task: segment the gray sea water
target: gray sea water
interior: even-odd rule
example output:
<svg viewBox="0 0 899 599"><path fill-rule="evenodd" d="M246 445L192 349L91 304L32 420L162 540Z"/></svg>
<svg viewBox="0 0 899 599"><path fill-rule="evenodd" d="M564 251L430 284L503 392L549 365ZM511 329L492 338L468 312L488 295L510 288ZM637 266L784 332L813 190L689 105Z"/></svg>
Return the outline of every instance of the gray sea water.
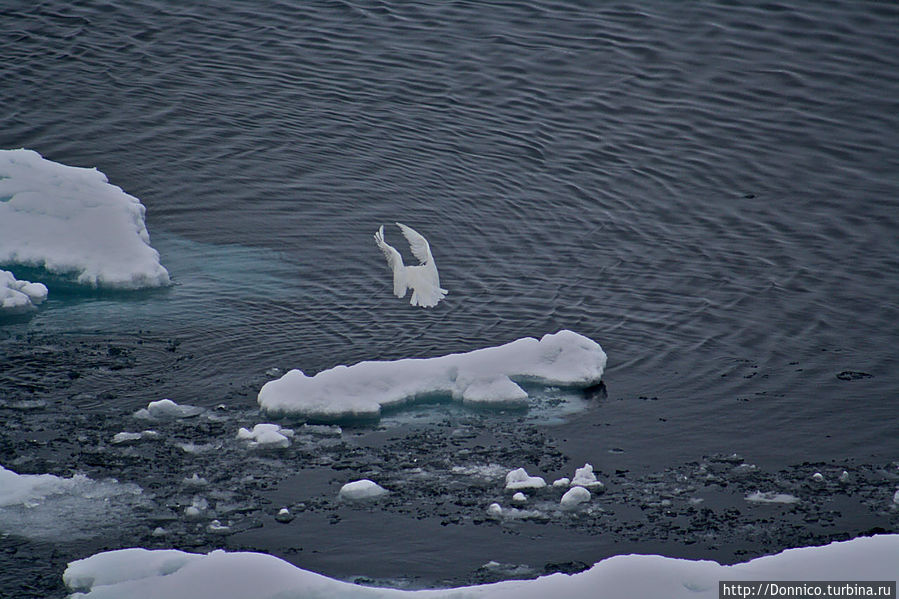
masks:
<svg viewBox="0 0 899 599"><path fill-rule="evenodd" d="M854 1L776 2L313 2L12 1L0 6L0 148L27 147L66 165L96 167L146 206L149 233L176 285L166 290L117 295L59 287L33 317L0 325L0 464L20 472L115 478L145 489L126 526L106 528L87 520L88 538L25 534L0 517L0 583L16 596L60 596L63 564L100 548L138 546L266 550L331 576L416 586L466 583L569 569L618 553L637 551L725 561L899 527L889 500L899 479L899 373L899 8L895 3ZM391 415L379 424L308 433L284 453L249 453L233 439L237 427L267 420L256 412L255 394L276 368L314 372L355 361L441 356L565 328L598 340L610 357L603 390L572 413L490 414L440 404ZM608 487L593 513L498 523L484 519L485 505L502 496L501 483L451 472L453 466L495 464L566 476L589 460ZM428 237L448 296L435 310L416 309L391 295L389 273L370 235L398 219ZM112 434L137 428L131 412L163 397L211 409L200 421L160 423L163 441L114 448ZM234 534L213 536L179 516L197 493L180 485L195 471L211 480L203 495L233 524ZM338 484L367 474L393 484L392 500L361 508L334 504ZM792 492L802 501L763 512L743 500L752 490ZM833 480L845 469L854 477L852 488L808 486L816 470ZM273 521L277 507L303 505L289 525ZM215 449L205 453L180 450L175 441ZM163 524L174 531L166 538L149 534ZM402 246L397 229L387 227L388 240Z"/></svg>

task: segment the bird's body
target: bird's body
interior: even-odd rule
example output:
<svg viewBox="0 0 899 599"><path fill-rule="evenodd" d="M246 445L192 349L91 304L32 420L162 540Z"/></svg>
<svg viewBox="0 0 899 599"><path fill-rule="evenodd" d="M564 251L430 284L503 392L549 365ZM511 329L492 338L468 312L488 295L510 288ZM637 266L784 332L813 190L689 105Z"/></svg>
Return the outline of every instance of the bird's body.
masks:
<svg viewBox="0 0 899 599"><path fill-rule="evenodd" d="M425 307L434 307L448 292L440 287L438 271L426 239L421 235L411 228L400 223L396 223L409 243L413 254L421 264L413 266L404 265L401 255L397 250L385 242L383 226L374 235L375 241L384 254L393 273L394 293L399 298L404 297L408 288L412 290L411 305Z"/></svg>

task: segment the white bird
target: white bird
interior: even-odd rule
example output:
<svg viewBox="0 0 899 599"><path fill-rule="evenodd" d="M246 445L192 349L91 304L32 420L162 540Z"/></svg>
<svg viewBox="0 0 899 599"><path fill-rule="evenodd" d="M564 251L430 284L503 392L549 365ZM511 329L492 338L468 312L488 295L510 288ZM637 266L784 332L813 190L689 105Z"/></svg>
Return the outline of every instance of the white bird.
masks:
<svg viewBox="0 0 899 599"><path fill-rule="evenodd" d="M375 241L386 257L388 265L392 269L395 295L399 298L405 297L407 289L412 289L412 294L410 302L412 306L433 307L449 293L440 287L438 271L426 239L410 227L397 222L398 226L409 243L413 254L421 264L413 266L404 265L401 255L397 250L385 242L383 225L374 235Z"/></svg>

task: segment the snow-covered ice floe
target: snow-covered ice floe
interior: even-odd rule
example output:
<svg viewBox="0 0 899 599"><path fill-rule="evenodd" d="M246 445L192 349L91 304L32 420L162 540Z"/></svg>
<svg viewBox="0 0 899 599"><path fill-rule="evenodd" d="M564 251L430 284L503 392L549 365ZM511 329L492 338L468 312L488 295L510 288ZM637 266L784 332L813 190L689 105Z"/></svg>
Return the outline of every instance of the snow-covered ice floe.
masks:
<svg viewBox="0 0 899 599"><path fill-rule="evenodd" d="M368 361L349 366L337 366L311 377L296 369L264 385L258 395L258 402L265 411L278 414L289 413L316 420L331 421L357 418L370 419L379 417L382 409L433 397L449 397L468 405L506 407L527 407L528 393L517 383L529 383L569 387L589 387L601 381L607 358L599 344L575 332L563 330L540 338L522 338L504 345L426 359L405 359L394 361Z"/></svg>
<svg viewBox="0 0 899 599"><path fill-rule="evenodd" d="M69 564L63 576L65 583L79 599L144 599L163 597L170 599L256 599L329 597L335 599L460 599L542 599L546 597L565 597L570 599L621 598L713 599L718 597L718 580L750 581L769 580L896 580L896 557L899 553L899 535L881 535L832 543L826 546L790 549L776 555L758 558L742 564L723 566L711 561L695 561L651 555L620 555L600 561L587 571L572 575L558 573L532 580L515 580L462 588L412 591L361 586L335 580L301 569L273 556L257 553L230 553L220 550L203 555L171 550L125 549L101 553Z"/></svg>
<svg viewBox="0 0 899 599"><path fill-rule="evenodd" d="M91 287L130 289L166 286L170 283L168 271L160 264L158 252L151 246L144 218L146 210L138 199L109 183L105 175L97 170L68 166L48 160L30 149L0 150L0 264L36 267Z"/></svg>
<svg viewBox="0 0 899 599"><path fill-rule="evenodd" d="M0 270L0 316L25 313L33 309L47 298L48 292L47 287L40 283L34 283L23 280L17 280L11 271Z"/></svg>

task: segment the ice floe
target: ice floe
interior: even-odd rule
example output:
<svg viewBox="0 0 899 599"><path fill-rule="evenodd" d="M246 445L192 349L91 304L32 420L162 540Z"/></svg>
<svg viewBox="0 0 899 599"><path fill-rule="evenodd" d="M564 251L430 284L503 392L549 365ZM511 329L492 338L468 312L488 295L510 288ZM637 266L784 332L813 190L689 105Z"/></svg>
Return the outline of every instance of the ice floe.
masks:
<svg viewBox="0 0 899 599"><path fill-rule="evenodd" d="M96 534L96 529L105 525L113 526L132 509L143 501L141 488L136 485L118 482L113 479L97 481L80 474L65 478L49 474L19 474L0 465L0 531L32 538L79 538Z"/></svg>
<svg viewBox="0 0 899 599"><path fill-rule="evenodd" d="M153 430L145 430L139 433L135 432L121 432L114 435L111 441L114 444L124 444L146 439L156 439L160 436L158 432Z"/></svg>
<svg viewBox="0 0 899 599"><path fill-rule="evenodd" d="M586 571L571 575L558 573L531 580L514 580L454 589L403 590L362 586L336 580L298 568L274 556L258 553L228 553L220 549L204 555L172 550L125 549L101 553L70 563L62 577L70 590L85 592L78 599L125 597L132 599L163 597L170 599L274 599L278 597L329 597L335 599L446 599L463 596L475 599L537 599L551 596L583 599L599 597L622 598L712 599L718 597L720 580L749 581L774 580L895 580L899 535L880 535L833 543L824 546L789 549L776 555L761 557L744 563L726 566L710 561L696 561L651 555L620 555L600 561Z"/></svg>
<svg viewBox="0 0 899 599"><path fill-rule="evenodd" d="M563 509L572 509L583 503L588 503L591 499L591 493L585 488L581 486L573 486L561 497L560 504Z"/></svg>
<svg viewBox="0 0 899 599"><path fill-rule="evenodd" d="M388 494L388 491L373 481L366 479L360 480L344 484L339 492L339 498L347 500L356 501L374 499L382 496Z"/></svg>
<svg viewBox="0 0 899 599"><path fill-rule="evenodd" d="M290 413L316 420L331 421L354 418L378 418L383 408L405 404L422 398L449 397L468 405L487 406L526 406L528 395L517 383L534 383L575 387L587 387L600 382L608 358L598 343L571 331L564 330L540 338L522 338L504 345L426 359L406 359L394 361L367 361L350 366L340 365L310 377L297 368L264 385L258 395L258 404L269 413Z"/></svg>
<svg viewBox="0 0 899 599"><path fill-rule="evenodd" d="M261 423L254 426L252 430L241 427L238 431L236 438L249 441L249 446L254 447L260 446L267 447L276 447L285 448L290 445L290 440L295 435L292 429L283 428L276 424L268 423Z"/></svg>
<svg viewBox="0 0 899 599"><path fill-rule="evenodd" d="M574 477L570 482L571 487L578 486L595 491L600 490L604 487L603 483L597 479L593 471L593 467L590 463L586 463L583 467L576 469Z"/></svg>
<svg viewBox="0 0 899 599"><path fill-rule="evenodd" d="M48 292L47 287L40 283L34 283L23 280L17 280L11 271L0 270L0 316L5 315L21 314L33 310L47 298Z"/></svg>
<svg viewBox="0 0 899 599"><path fill-rule="evenodd" d="M135 418L155 420L162 420L186 418L196 416L204 412L204 408L188 405L180 405L170 399L162 399L162 400L150 402L146 408L143 408L134 413Z"/></svg>
<svg viewBox="0 0 899 599"><path fill-rule="evenodd" d="M524 468L519 468L509 472L506 476L505 490L510 491L517 491L526 489L537 490L546 487L546 482L542 477L529 475Z"/></svg>
<svg viewBox="0 0 899 599"><path fill-rule="evenodd" d="M0 264L16 264L43 269L51 273L68 278L79 284L94 287L129 289L165 286L170 284L169 273L160 263L158 252L151 245L145 222L145 208L138 199L109 183L106 176L98 170L68 166L45 159L36 152L24 149L0 150Z"/></svg>
<svg viewBox="0 0 899 599"><path fill-rule="evenodd" d="M754 503L787 504L799 503L799 498L790 494L780 493L755 491L745 497L745 500Z"/></svg>

